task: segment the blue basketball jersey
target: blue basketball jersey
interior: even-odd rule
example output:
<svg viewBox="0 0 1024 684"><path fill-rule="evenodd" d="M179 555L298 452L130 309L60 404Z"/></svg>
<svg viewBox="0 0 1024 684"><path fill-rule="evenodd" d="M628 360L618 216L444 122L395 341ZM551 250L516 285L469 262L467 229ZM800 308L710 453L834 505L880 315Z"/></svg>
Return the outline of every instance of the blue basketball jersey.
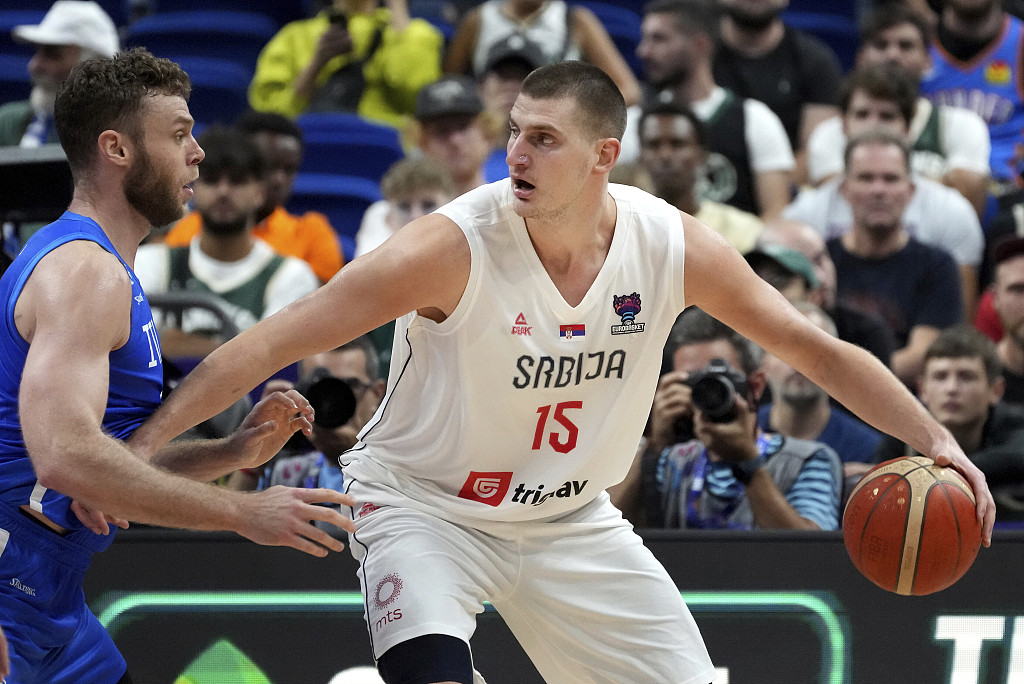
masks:
<svg viewBox="0 0 1024 684"><path fill-rule="evenodd" d="M921 86L921 93L935 103L962 107L976 111L988 124L991 140L990 166L993 177L1001 182L1017 179L1021 165L1020 155L1015 151L1015 146L1021 143L1024 130L1024 65L1022 61L1024 26L1020 19L1006 15L999 35L988 48L969 62L960 62L935 43L931 47L933 70L924 77Z"/></svg>
<svg viewBox="0 0 1024 684"><path fill-rule="evenodd" d="M163 375L158 338L148 301L133 271L121 258L100 226L94 220L66 211L62 217L34 234L0 280L0 302L3 306L3 322L0 330L0 413L0 503L12 510L27 504L57 524L72 531L71 539L94 552L110 545L114 535L97 535L86 529L70 510L71 499L59 492L44 488L38 482L24 444L18 412L18 392L29 346L17 331L14 320L15 305L27 280L41 259L56 248L75 240L88 240L98 244L121 261L132 283L131 332L127 344L109 354L109 387L107 403L102 423L105 432L114 438L125 439L158 407L161 397ZM65 456L72 465L76 454L70 453ZM68 387L67 392L75 392L75 387Z"/></svg>

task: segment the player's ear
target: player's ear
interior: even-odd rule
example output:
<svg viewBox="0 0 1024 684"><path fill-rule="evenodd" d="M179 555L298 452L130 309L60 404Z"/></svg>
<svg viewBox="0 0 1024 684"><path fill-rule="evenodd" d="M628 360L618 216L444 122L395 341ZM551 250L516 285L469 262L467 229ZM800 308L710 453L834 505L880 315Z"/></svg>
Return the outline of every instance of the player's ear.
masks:
<svg viewBox="0 0 1024 684"><path fill-rule="evenodd" d="M606 174L610 172L615 165L621 153L621 142L614 138L603 138L598 143L598 160L594 169Z"/></svg>
<svg viewBox="0 0 1024 684"><path fill-rule="evenodd" d="M119 166L128 165L130 156L129 151L125 145L125 137L117 131L109 129L102 132L97 139L97 147L101 156L104 160Z"/></svg>

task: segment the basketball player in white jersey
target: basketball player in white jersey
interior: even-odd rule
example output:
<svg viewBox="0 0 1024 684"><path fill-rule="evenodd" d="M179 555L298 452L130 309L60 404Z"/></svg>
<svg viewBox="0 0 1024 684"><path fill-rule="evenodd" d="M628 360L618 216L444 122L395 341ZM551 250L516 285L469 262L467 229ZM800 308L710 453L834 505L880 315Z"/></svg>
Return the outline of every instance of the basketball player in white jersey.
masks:
<svg viewBox="0 0 1024 684"><path fill-rule="evenodd" d="M889 371L868 353L823 333L752 272L742 257L712 230L650 194L606 181L619 155L626 108L614 83L592 64L564 62L539 68L527 78L510 116L509 179L481 187L407 226L376 250L344 267L327 285L220 347L195 370L137 435L133 445L144 454L221 409L283 365L341 344L394 318L399 318L386 397L354 448L340 457L356 527L349 544L359 561L368 630L380 672L387 683L475 681L469 641L485 600L494 604L547 682L709 683L713 665L677 587L609 501L604 489L620 481L629 467L652 403L667 334L682 308L696 304L822 385L867 421L965 473L976 491L986 545L991 538L994 504L983 477L952 439Z"/></svg>

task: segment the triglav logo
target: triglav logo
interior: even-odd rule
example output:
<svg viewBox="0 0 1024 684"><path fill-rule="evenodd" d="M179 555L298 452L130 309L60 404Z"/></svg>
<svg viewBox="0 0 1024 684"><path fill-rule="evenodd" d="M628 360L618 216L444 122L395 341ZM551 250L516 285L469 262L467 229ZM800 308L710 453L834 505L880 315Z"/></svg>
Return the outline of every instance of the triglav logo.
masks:
<svg viewBox="0 0 1024 684"><path fill-rule="evenodd" d="M462 498L475 501L496 507L502 502L509 488L513 472L483 472L471 471L458 496Z"/></svg>
<svg viewBox="0 0 1024 684"><path fill-rule="evenodd" d="M611 334L626 334L643 332L646 323L635 321L636 316L641 310L641 299L639 294L635 292L629 295L621 296L613 295L613 308L616 314L620 316L621 320L621 325L615 325L611 326Z"/></svg>

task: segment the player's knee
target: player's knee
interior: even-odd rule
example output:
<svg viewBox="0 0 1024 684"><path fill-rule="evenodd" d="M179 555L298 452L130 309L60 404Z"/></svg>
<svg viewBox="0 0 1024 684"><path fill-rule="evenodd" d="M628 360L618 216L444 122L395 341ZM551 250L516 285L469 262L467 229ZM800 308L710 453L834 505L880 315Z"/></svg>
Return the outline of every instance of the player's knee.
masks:
<svg viewBox="0 0 1024 684"><path fill-rule="evenodd" d="M378 669L386 684L432 684L438 682L456 682L460 684L473 684L473 673L472 660L468 644L460 639L447 635L431 634L414 638L396 645L387 650L378 661Z"/></svg>

